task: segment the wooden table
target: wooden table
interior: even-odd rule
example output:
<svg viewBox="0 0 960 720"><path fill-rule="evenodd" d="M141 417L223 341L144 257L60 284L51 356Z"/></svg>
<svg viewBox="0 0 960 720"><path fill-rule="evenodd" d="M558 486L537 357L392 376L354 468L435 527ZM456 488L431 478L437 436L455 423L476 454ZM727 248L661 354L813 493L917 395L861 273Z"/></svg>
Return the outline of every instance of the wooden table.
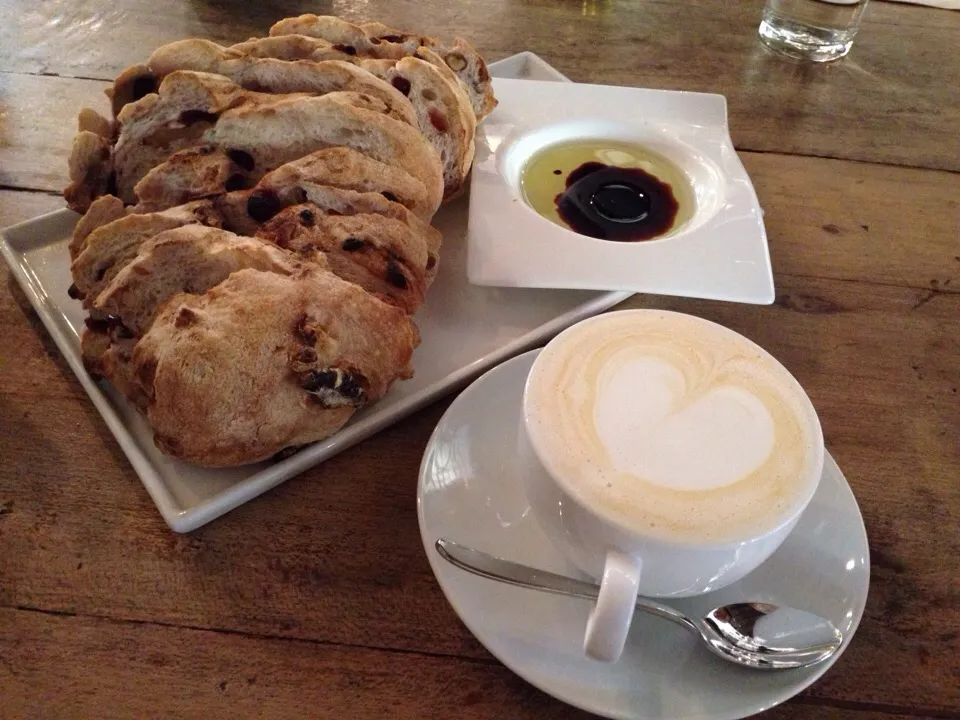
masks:
<svg viewBox="0 0 960 720"><path fill-rule="evenodd" d="M768 53L755 39L761 3L636 0L370 0L263 0L101 0L67 3L8 0L0 5L0 226L59 208L75 114L83 104L100 103L105 82L164 42L195 35L234 41L262 33L279 17L311 11L374 19L440 36L465 35L491 60L530 48L577 81L721 92L728 97L732 134L764 207L779 295L773 308L659 298L657 304L715 319L759 341L798 375L819 410L828 444L858 496L870 539L873 582L865 617L849 650L817 685L764 717L872 720L960 717L960 71L960 13L874 1L850 57L829 67L795 64ZM586 717L528 686L485 652L448 607L421 551L414 501L418 464L429 433L449 403L443 401L186 537L169 532L119 448L4 267L0 315L0 718L240 717L557 718Z"/></svg>

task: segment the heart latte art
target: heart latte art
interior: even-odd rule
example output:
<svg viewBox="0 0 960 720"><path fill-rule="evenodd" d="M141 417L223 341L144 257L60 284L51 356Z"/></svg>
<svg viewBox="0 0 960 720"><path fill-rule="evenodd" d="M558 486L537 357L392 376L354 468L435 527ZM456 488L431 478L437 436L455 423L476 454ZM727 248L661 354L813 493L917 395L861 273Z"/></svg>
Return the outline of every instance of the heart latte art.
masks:
<svg viewBox="0 0 960 720"><path fill-rule="evenodd" d="M680 542L725 543L771 531L806 501L822 468L823 454L819 423L807 396L789 373L770 354L728 329L694 317L661 311L644 310L613 313L577 325L559 336L538 357L527 385L525 407L528 434L542 461L573 494L602 514L657 537Z"/></svg>

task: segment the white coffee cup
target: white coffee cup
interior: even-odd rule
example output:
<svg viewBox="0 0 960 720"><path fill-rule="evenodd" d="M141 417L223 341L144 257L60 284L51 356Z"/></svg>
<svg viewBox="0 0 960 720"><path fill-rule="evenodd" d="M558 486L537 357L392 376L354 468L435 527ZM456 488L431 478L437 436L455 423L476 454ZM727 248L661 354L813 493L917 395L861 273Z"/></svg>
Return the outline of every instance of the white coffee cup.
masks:
<svg viewBox="0 0 960 720"><path fill-rule="evenodd" d="M697 317L659 310L614 311L579 323L557 336L538 355L526 383L519 441L527 499L545 532L575 566L602 582L600 592L587 624L583 649L593 659L615 662L623 651L638 595L683 598L712 591L734 583L767 559L789 534L815 492L822 471L824 450L821 428L810 400L790 373L761 347L728 329Z"/></svg>

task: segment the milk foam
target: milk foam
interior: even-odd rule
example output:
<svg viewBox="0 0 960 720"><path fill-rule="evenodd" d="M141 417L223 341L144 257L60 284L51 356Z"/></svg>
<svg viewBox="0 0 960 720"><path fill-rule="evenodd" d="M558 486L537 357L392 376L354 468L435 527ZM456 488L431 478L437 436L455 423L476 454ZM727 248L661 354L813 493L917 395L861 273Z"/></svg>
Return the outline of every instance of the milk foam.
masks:
<svg viewBox="0 0 960 720"><path fill-rule="evenodd" d="M816 415L805 394L788 372L765 351L725 328L694 317L658 311L628 311L605 315L569 329L543 350L528 381L525 404L528 431L539 455L571 492L602 513L613 514L627 524L660 537L683 542L726 542L754 536L775 528L809 497L822 466L822 440Z"/></svg>

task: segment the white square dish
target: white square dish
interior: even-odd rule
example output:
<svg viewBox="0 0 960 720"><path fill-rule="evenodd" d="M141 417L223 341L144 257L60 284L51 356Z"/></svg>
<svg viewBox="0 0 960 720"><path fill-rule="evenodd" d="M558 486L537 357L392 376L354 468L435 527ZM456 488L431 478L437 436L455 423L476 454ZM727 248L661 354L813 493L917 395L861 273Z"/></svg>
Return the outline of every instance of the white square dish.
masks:
<svg viewBox="0 0 960 720"><path fill-rule="evenodd" d="M472 283L491 286L617 290L764 304L774 301L774 285L761 208L750 180L735 151L728 130L725 98L719 95L581 84L560 84L526 79L496 78L493 85L500 104L478 131L469 216L467 274ZM545 147L581 138L633 143L661 155L681 170L691 187L694 206L691 219L665 237L639 242L612 242L578 234L541 216L522 199L520 174L530 157Z"/></svg>
<svg viewBox="0 0 960 720"><path fill-rule="evenodd" d="M83 368L78 340L86 316L79 302L67 297L71 279L68 246L78 215L64 209L0 231L0 253L56 344L118 442L168 525L177 532L191 531L362 440L459 387L505 359L540 344L573 323L604 310L627 298L629 294L487 288L471 285L466 278L466 248L467 198L462 198L443 207L433 221L444 237L440 271L424 307L415 315L422 341L414 355L415 377L397 385L376 404L360 412L340 432L281 461L224 469L208 469L179 461L159 452L144 417L106 382L95 382ZM521 53L489 66L494 76L529 77L563 83L567 79L532 53Z"/></svg>

